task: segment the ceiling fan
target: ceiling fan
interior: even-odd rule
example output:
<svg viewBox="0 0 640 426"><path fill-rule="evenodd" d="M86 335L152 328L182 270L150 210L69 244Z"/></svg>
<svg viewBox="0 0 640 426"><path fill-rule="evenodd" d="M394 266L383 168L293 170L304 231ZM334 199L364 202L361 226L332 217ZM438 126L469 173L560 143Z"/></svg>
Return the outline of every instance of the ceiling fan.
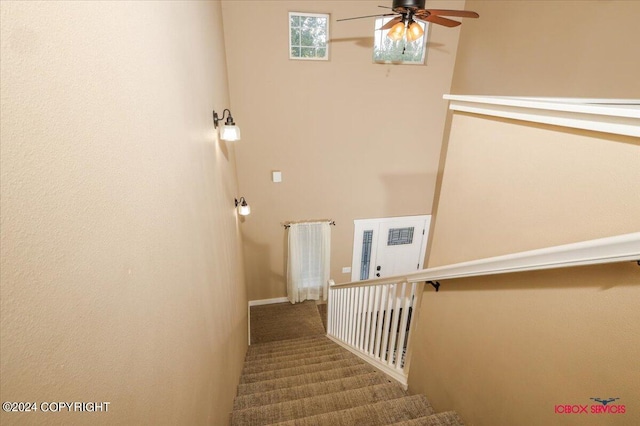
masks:
<svg viewBox="0 0 640 426"><path fill-rule="evenodd" d="M373 17L377 17L396 16L379 29L384 30L390 29L387 36L393 40L399 40L406 36L407 41L411 42L420 38L424 33L422 28L415 20L425 21L449 27L455 27L461 25L461 22L446 17L457 17L478 18L479 14L471 11L461 10L425 9L425 0L393 0L391 9L393 13L363 16L350 18L339 19L336 21L343 21ZM390 9L384 6L378 6L384 8Z"/></svg>

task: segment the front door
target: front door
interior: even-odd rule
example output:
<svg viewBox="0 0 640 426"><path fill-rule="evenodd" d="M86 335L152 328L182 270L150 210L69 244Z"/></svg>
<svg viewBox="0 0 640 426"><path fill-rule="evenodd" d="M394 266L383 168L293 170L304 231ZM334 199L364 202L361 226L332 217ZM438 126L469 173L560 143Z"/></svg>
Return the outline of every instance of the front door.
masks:
<svg viewBox="0 0 640 426"><path fill-rule="evenodd" d="M413 272L422 268L425 254L431 216L427 215L360 220L354 221L355 225L353 257L352 266L352 281L356 281L403 274Z"/></svg>

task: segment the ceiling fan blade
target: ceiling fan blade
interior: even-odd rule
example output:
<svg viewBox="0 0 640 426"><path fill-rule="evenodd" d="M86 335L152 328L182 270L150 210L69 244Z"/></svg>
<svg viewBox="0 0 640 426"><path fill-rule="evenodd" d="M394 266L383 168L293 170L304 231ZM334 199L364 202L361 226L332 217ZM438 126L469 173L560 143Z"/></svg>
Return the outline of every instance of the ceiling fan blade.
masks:
<svg viewBox="0 0 640 426"><path fill-rule="evenodd" d="M455 27L461 25L461 22L456 21L435 15L425 16L421 16L415 15L414 18L424 21L430 22L448 27Z"/></svg>
<svg viewBox="0 0 640 426"><path fill-rule="evenodd" d="M392 28L394 25L398 23L403 21L403 16L399 16L391 20L387 23L378 29L379 30L384 30Z"/></svg>
<svg viewBox="0 0 640 426"><path fill-rule="evenodd" d="M460 10L453 10L431 9L426 9L431 15L448 16L461 17L476 18L480 17L478 13L472 11Z"/></svg>
<svg viewBox="0 0 640 426"><path fill-rule="evenodd" d="M390 13L386 14L382 14L363 16L348 18L338 19L335 21L345 21L358 19L374 17L378 17L393 16L398 15L395 13Z"/></svg>
<svg viewBox="0 0 640 426"><path fill-rule="evenodd" d="M393 8L387 6L383 6L379 5L378 7L380 8L391 9Z"/></svg>

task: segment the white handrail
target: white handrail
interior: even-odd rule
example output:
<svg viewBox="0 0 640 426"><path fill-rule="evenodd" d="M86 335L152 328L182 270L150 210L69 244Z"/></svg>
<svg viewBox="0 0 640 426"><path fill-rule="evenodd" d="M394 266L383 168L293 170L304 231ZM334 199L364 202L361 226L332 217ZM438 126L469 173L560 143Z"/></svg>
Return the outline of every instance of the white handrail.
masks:
<svg viewBox="0 0 640 426"><path fill-rule="evenodd" d="M631 261L640 260L640 232L636 232L612 237L597 239L494 257L425 269L406 275L369 280L335 284L333 288L342 287L354 287L385 284L403 281L413 282L422 281L430 281L528 271Z"/></svg>
<svg viewBox="0 0 640 426"><path fill-rule="evenodd" d="M329 279L327 331L327 336L333 340L398 381L406 388L411 356L412 336L420 309L422 295L425 282L457 278L556 268L640 260L640 232L500 256L426 269L407 275L338 284Z"/></svg>

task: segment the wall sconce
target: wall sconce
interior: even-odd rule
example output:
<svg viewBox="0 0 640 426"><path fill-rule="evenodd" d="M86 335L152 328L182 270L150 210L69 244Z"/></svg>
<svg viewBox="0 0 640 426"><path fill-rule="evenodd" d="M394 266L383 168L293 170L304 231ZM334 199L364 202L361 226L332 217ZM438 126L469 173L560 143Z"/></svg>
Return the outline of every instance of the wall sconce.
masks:
<svg viewBox="0 0 640 426"><path fill-rule="evenodd" d="M226 119L225 123L221 126L220 135L220 139L228 141L235 141L240 140L240 130L238 126L236 126L230 111L229 109L224 109L222 116L220 118L214 109L213 114L214 127L218 129L218 123L225 119L225 113L226 115Z"/></svg>
<svg viewBox="0 0 640 426"><path fill-rule="evenodd" d="M242 216L246 216L250 214L250 207L246 201L244 197L240 197L240 199L235 199L235 206L236 206L238 210L238 214Z"/></svg>

